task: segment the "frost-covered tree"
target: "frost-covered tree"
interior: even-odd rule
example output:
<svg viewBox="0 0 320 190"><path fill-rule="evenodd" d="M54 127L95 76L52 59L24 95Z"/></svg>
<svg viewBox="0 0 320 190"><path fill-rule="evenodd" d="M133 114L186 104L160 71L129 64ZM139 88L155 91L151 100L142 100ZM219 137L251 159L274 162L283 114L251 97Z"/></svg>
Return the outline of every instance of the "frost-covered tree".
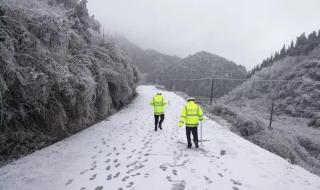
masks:
<svg viewBox="0 0 320 190"><path fill-rule="evenodd" d="M269 58L263 60L260 66L250 71L248 77L249 79L256 71L260 71L262 68L271 66L274 62L284 58L287 56L295 56L306 55L310 52L316 47L320 44L320 39L319 34L317 37L317 33L314 31L308 35L308 39L305 34L305 33L302 34L298 37L297 37L295 45L293 41L291 41L291 43L287 50L286 49L284 44L284 47L280 50L280 54L279 52L275 52L274 56L270 56Z"/></svg>
<svg viewBox="0 0 320 190"><path fill-rule="evenodd" d="M53 2L48 0L39 1L35 0L11 0L9 1L1 1L0 10L0 162L29 152L47 145L76 132L100 120L129 103L136 94L135 90L139 77L139 71L131 64L128 56L115 46L106 42L101 44L101 34L89 28L93 26L98 26L89 15L86 6L86 1L77 2L70 0ZM70 1L72 6L63 6Z"/></svg>

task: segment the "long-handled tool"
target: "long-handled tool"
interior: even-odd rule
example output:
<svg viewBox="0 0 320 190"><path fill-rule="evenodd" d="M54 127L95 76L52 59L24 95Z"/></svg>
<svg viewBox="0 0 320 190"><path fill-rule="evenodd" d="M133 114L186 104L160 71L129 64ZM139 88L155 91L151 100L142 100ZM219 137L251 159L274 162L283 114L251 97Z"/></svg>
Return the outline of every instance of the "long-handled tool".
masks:
<svg viewBox="0 0 320 190"><path fill-rule="evenodd" d="M202 148L203 146L203 142L202 129L202 121L200 121L200 136L201 142L200 140L201 143Z"/></svg>

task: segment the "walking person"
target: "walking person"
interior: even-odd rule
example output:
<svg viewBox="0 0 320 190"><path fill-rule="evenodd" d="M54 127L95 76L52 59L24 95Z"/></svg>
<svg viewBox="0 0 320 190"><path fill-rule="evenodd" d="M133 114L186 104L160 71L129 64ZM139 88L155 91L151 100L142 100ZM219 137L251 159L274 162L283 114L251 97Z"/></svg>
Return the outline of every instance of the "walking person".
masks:
<svg viewBox="0 0 320 190"><path fill-rule="evenodd" d="M166 102L162 94L161 93L157 93L150 102L150 105L153 107L154 111L155 127L155 131L157 131L158 126L161 131L162 129L162 123L164 120L164 111L166 104Z"/></svg>
<svg viewBox="0 0 320 190"><path fill-rule="evenodd" d="M191 138L191 132L192 134L194 143L196 148L199 148L198 139L198 127L199 121L202 121L203 119L203 112L200 106L195 102L195 98L188 98L187 100L187 104L182 108L181 115L179 123L179 127L186 126L186 131L187 143L188 143L187 147L190 148L192 147Z"/></svg>

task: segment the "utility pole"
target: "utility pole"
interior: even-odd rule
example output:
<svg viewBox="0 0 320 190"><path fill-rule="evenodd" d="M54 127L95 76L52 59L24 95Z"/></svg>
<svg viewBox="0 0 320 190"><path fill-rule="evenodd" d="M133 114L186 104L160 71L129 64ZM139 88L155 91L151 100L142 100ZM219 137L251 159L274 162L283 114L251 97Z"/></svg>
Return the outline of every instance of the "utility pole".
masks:
<svg viewBox="0 0 320 190"><path fill-rule="evenodd" d="M243 92L241 90L240 97L240 113L242 109L242 94Z"/></svg>
<svg viewBox="0 0 320 190"><path fill-rule="evenodd" d="M274 106L274 98L272 101L271 113L270 116L270 120L269 127L271 127L272 123L273 116Z"/></svg>
<svg viewBox="0 0 320 190"><path fill-rule="evenodd" d="M213 78L212 80L211 90L210 101L210 105L212 105L213 94L214 80Z"/></svg>

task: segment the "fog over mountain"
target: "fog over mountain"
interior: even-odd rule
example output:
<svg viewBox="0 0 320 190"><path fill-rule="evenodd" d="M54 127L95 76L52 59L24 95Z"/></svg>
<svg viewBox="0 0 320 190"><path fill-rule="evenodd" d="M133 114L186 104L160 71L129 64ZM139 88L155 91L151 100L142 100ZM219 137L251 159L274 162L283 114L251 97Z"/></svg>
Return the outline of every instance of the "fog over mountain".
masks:
<svg viewBox="0 0 320 190"><path fill-rule="evenodd" d="M222 57L205 51L200 51L194 54L184 58L179 58L181 57L167 55L150 49L144 50L124 37L122 36L116 36L114 37L110 37L119 47L125 51L132 60L132 63L138 67L142 75L142 81L145 83L157 84L162 85L168 90L179 91L183 92L191 96L199 96L207 98L211 95L212 78L228 78L232 77L240 79L245 79L247 76L247 71L244 67ZM213 90L213 97L217 98L226 94L235 87L241 83L241 81L216 81ZM191 80L201 80L199 81L189 81ZM206 81L202 79L207 78Z"/></svg>
<svg viewBox="0 0 320 190"><path fill-rule="evenodd" d="M222 1L214 0L190 0L186 1L178 0L163 0L159 1L141 0L130 1L128 0L119 0L115 1L109 0L88 0L88 6L90 13L95 15L104 27L106 32L110 32L123 35L144 49L152 49L170 55L176 55L180 57L186 57L201 50L212 52L218 55L229 58L239 64L243 65L249 70L276 50L281 48L284 44L289 45L292 40L298 35L304 32L309 33L316 29L320 28L319 18L320 14L318 7L320 7L320 1L316 0L309 0L305 1L297 0L244 0L240 1L236 0L226 0Z"/></svg>

